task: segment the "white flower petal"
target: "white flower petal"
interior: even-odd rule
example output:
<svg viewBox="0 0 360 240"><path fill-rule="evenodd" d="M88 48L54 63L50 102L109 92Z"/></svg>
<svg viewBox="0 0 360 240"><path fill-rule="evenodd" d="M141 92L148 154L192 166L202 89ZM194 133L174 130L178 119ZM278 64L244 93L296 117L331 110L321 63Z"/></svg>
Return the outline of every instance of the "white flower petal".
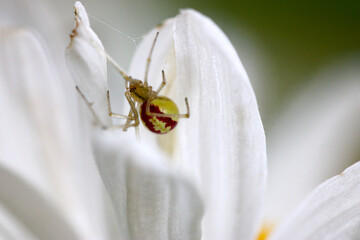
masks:
<svg viewBox="0 0 360 240"><path fill-rule="evenodd" d="M92 107L98 116L103 125L111 125L112 121L108 114L107 103L107 64L105 55L100 52L104 49L100 40L90 27L89 19L88 19L87 14L83 6L79 1L74 5L75 11L75 23L76 25L71 36L71 41L66 51L66 57L69 69L76 84L84 94L89 102L93 103Z"/></svg>
<svg viewBox="0 0 360 240"><path fill-rule="evenodd" d="M12 171L10 171L2 166L0 168L0 200L9 211L14 215L27 227L29 232L41 239L81 239L92 236L89 234L82 235L79 231L64 214L58 206L54 205L54 202L33 186L29 185L26 180L18 176Z"/></svg>
<svg viewBox="0 0 360 240"><path fill-rule="evenodd" d="M71 103L70 94L66 94L60 77L53 67L52 62L45 52L43 44L35 35L28 31L10 28L0 30L0 65L6 67L0 68L0 103L3 114L0 120L0 144L1 194L0 199L12 214L16 216L38 236L45 236L44 239L56 239L61 237L61 232L73 239L83 238L90 239L98 239L103 237L104 227L101 213L101 205L103 200L99 194L102 186L94 163L91 159L90 151L86 141L81 138L83 133L73 124L77 117L69 114L67 103Z"/></svg>
<svg viewBox="0 0 360 240"><path fill-rule="evenodd" d="M168 84L162 94L170 97L176 101L182 111L185 110L184 98L188 96L191 114L190 119L182 119L174 133L163 136L158 136L158 140L165 151L173 157L180 167L197 185L205 202L205 216L203 226L203 239L251 239L255 236L259 224L262 199L265 186L266 166L266 152L264 132L253 91L245 71L232 45L223 33L212 21L193 10L185 10L173 20L168 20L145 37L144 42L140 45L131 65L130 72L134 77L143 79L145 60L156 31L160 31L159 41L154 50L154 60L151 66L149 82L155 89L161 84L161 70L165 69ZM142 135L148 134L143 130Z"/></svg>
<svg viewBox="0 0 360 240"><path fill-rule="evenodd" d="M35 240L36 238L32 233L28 231L25 226L8 211L5 207L0 204L0 239L18 239Z"/></svg>
<svg viewBox="0 0 360 240"><path fill-rule="evenodd" d="M266 201L266 218L270 221L277 221L291 212L314 187L358 160L360 156L359 146L360 138L360 130L359 126L360 118L360 72L358 59L349 59L334 64L318 74L313 79L285 109L274 126L268 131L269 155L270 162L269 167L269 186Z"/></svg>
<svg viewBox="0 0 360 240"><path fill-rule="evenodd" d="M121 239L148 240L182 240L201 239L201 231L202 205L199 196L193 187L181 177L168 169L168 166L164 165L161 157L152 150L141 144L131 141L121 133L117 134L109 131L99 137L94 145L97 156L97 161L101 175L109 193L112 198L114 208L118 218L121 233L122 233Z"/></svg>
<svg viewBox="0 0 360 240"><path fill-rule="evenodd" d="M272 240L283 239L304 240L302 239L315 240L321 239L326 240L338 240L336 239L347 240L358 239L360 235L360 161L347 169L342 173L326 181L320 185L313 191L309 195L295 212L274 234L271 238Z"/></svg>

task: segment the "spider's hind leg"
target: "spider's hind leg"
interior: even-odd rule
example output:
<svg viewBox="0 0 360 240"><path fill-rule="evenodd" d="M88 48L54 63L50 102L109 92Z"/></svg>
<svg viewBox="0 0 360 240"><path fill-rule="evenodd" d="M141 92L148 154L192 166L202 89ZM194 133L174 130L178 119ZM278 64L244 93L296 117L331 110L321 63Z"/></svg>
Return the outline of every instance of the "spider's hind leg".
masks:
<svg viewBox="0 0 360 240"><path fill-rule="evenodd" d="M146 110L146 114L153 117L168 117L185 118L189 118L190 116L190 110L188 100L186 96L185 101L186 107L187 109L187 113L185 114L170 114L158 113L154 113L150 112L150 104L152 99L147 101Z"/></svg>

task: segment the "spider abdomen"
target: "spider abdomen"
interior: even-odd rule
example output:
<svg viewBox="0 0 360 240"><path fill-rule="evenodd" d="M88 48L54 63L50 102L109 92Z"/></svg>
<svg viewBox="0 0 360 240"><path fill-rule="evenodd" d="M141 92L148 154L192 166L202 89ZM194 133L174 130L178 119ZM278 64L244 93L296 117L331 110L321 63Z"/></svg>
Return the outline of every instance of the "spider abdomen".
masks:
<svg viewBox="0 0 360 240"><path fill-rule="evenodd" d="M146 114L147 101L143 102L140 108L140 116L143 124L151 131L158 134L163 134L167 133L176 127L179 119L177 116L161 116L162 114L171 115L178 115L179 113L178 107L176 105L172 100L163 96L159 96L151 101L149 111L150 109L150 114ZM151 113L156 114L156 116L152 116Z"/></svg>

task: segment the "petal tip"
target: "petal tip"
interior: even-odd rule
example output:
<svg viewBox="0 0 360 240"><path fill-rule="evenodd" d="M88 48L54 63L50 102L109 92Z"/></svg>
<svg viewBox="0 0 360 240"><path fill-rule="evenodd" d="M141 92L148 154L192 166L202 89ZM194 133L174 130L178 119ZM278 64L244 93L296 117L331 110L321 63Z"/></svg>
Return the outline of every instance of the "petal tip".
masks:
<svg viewBox="0 0 360 240"><path fill-rule="evenodd" d="M179 14L178 16L182 15L184 16L197 18L201 18L211 20L209 21L213 22L210 18L198 11L194 9L190 8L185 8L187 9L181 9Z"/></svg>
<svg viewBox="0 0 360 240"><path fill-rule="evenodd" d="M191 8L184 8L186 9L181 9L180 12L180 14L201 14L199 12Z"/></svg>
<svg viewBox="0 0 360 240"><path fill-rule="evenodd" d="M74 5L75 13L75 17L77 18L87 26L90 27L90 24L88 16L84 6L83 5L80 1L77 1Z"/></svg>
<svg viewBox="0 0 360 240"><path fill-rule="evenodd" d="M70 42L68 46L67 45L67 49L71 48L75 37L78 35L78 30L80 23L84 24L85 26L90 27L90 24L87 13L84 6L83 5L80 1L77 1L74 5L75 22L75 26L71 33L70 34Z"/></svg>

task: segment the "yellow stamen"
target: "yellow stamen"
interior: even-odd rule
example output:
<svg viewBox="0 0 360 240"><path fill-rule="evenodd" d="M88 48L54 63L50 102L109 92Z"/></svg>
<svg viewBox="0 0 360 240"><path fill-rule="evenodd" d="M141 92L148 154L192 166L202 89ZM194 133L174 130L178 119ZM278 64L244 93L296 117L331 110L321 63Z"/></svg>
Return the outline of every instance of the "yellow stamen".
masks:
<svg viewBox="0 0 360 240"><path fill-rule="evenodd" d="M256 239L259 240L264 240L268 239L268 238L270 234L274 228L274 225L269 223L264 223L261 228L259 233Z"/></svg>

